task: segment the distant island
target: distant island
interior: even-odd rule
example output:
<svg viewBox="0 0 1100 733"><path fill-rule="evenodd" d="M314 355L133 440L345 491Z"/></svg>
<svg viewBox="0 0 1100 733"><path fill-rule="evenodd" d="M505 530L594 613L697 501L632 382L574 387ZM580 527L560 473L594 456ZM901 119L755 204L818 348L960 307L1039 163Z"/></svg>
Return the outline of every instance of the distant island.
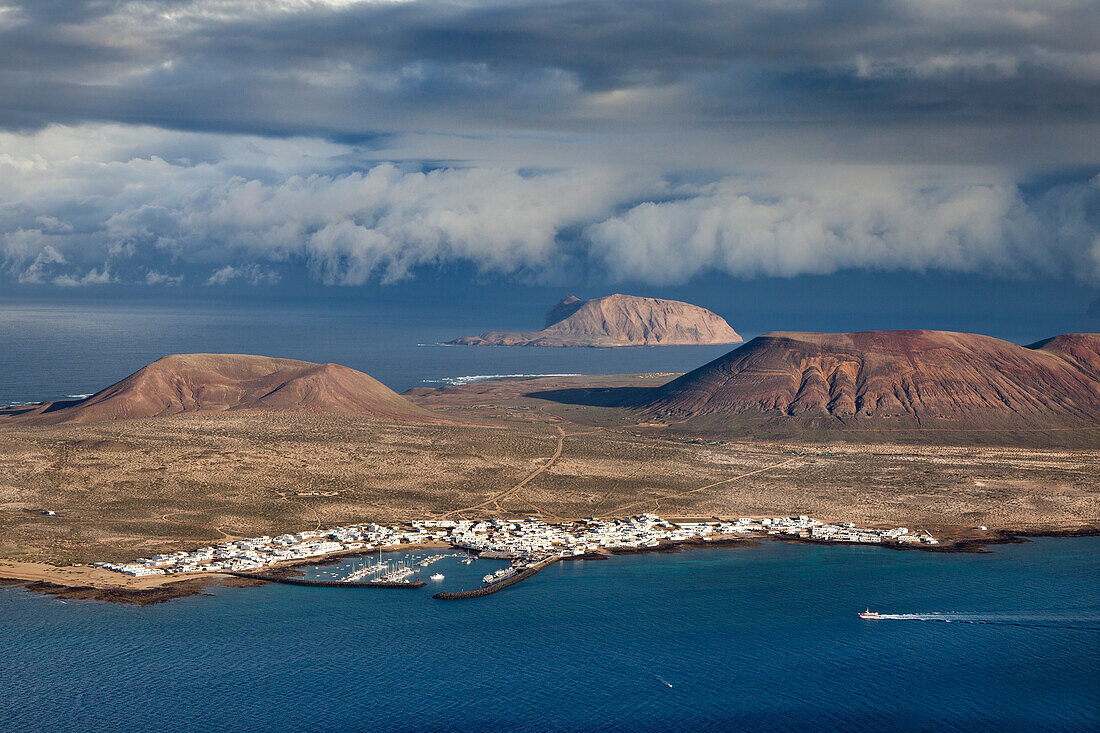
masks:
<svg viewBox="0 0 1100 733"><path fill-rule="evenodd" d="M451 345L486 346L584 347L618 347L672 345L706 345L739 343L744 340L723 318L705 308L673 300L615 294L603 297L585 300L572 295L565 297L547 312L543 330L526 332L488 332L477 336L460 338L447 343Z"/></svg>

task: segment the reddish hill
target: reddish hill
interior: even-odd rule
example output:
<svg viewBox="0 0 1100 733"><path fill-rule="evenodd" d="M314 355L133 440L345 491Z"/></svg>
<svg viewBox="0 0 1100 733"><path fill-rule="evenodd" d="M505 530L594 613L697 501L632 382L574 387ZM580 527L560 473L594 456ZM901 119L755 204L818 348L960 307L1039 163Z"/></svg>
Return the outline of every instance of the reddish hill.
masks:
<svg viewBox="0 0 1100 733"><path fill-rule="evenodd" d="M522 332L488 332L476 337L464 337L449 343L460 345L532 346L555 347L599 347L724 344L741 342L742 338L721 317L706 309L678 301L616 294L586 301L569 295L547 311L546 326L542 331Z"/></svg>
<svg viewBox="0 0 1100 733"><path fill-rule="evenodd" d="M1084 372L1089 374L1100 381L1100 334L1068 334L1058 336L1033 344L1027 348L1038 350L1055 355L1075 365Z"/></svg>
<svg viewBox="0 0 1100 733"><path fill-rule="evenodd" d="M1100 333L1061 336L1027 347L985 336L950 332L917 330L830 334L775 332L759 337L720 358L632 400L635 407L673 419L688 420L704 416L752 415L809 418L822 427L830 424L952 428L1100 426Z"/></svg>
<svg viewBox="0 0 1100 733"><path fill-rule="evenodd" d="M89 422L156 417L188 412L218 412L232 410L300 411L327 414L371 416L400 421L430 421L434 416L409 402L367 374L343 366L250 355L210 354L170 355L146 366L119 382L84 400L73 403L52 403L30 409L4 411L20 423L47 424L66 422Z"/></svg>

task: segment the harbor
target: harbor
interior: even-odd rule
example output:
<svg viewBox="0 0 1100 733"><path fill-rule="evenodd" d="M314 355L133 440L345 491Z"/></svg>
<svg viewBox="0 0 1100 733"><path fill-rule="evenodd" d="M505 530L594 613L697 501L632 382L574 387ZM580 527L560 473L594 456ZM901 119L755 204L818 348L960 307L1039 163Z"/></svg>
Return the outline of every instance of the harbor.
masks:
<svg viewBox="0 0 1100 733"><path fill-rule="evenodd" d="M225 574L252 580L310 587L368 588L415 589L424 587L427 583L417 580L409 580L387 581L382 580L372 581L340 580L330 581L309 579L269 573L252 573L229 571L225 571Z"/></svg>
<svg viewBox="0 0 1100 733"><path fill-rule="evenodd" d="M556 561L675 549L681 546L722 546L762 538L822 543L870 544L896 548L933 547L939 543L929 532L899 527L885 529L859 528L848 522L826 522L805 516L742 518L728 520L699 518L670 521L649 513L614 519L591 518L550 524L538 518L465 520L431 519L386 526L372 523L229 541L189 551L161 554L127 563L96 563L97 567L136 577L219 573L255 580L318 587L371 588L423 588L422 572L434 583L444 582L446 575L428 568L447 557L468 565L476 558L508 563L482 575L480 586L458 590L443 589L432 598L447 600L487 596L526 580ZM325 579L294 576L294 567L348 557L347 567ZM383 554L420 548L429 554L390 559Z"/></svg>
<svg viewBox="0 0 1100 733"><path fill-rule="evenodd" d="M503 569L507 572L500 572L485 576L482 581L486 583L482 587L469 590L454 592L440 592L433 595L433 599L442 600L457 600L487 596L523 581L531 577L550 565L563 559L561 555L553 555L543 559L527 563L521 568L512 567Z"/></svg>

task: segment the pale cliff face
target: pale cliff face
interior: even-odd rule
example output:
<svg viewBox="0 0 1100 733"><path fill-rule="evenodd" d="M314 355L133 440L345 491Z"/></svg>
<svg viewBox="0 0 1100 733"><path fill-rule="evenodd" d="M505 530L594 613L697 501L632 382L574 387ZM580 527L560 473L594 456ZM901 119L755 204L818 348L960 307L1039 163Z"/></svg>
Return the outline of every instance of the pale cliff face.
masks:
<svg viewBox="0 0 1100 733"><path fill-rule="evenodd" d="M456 340L452 343L467 345L555 346L559 347L578 346L612 347L617 346L691 345L739 343L742 339L721 317L706 309L678 301L616 294L585 301L569 295L548 311L546 327L542 331L509 333L492 332Z"/></svg>

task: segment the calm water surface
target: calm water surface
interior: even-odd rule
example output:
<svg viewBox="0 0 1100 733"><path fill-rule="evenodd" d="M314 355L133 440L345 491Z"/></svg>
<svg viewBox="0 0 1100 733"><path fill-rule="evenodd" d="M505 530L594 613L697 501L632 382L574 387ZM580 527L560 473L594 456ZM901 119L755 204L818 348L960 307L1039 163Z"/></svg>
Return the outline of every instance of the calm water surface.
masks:
<svg viewBox="0 0 1100 733"><path fill-rule="evenodd" d="M296 730L475 731L599 729L620 731L696 730L1097 730L1100 724L1100 538L1031 541L978 555L893 552L875 548L799 546L768 542L756 548L704 550L557 564L532 579L487 598L454 602L432 601L433 586L419 591L334 590L271 585L252 589L214 589L212 594L144 608L53 599L18 590L1 591L0 729ZM866 606L893 613L958 613L981 623L929 621L862 621L855 614ZM458 571L449 559L435 566L451 578ZM478 576L490 563L478 560L465 571Z"/></svg>
<svg viewBox="0 0 1100 733"><path fill-rule="evenodd" d="M1005 546L980 556L768 544L749 549L696 551L559 564L490 598L456 602L431 601L437 587L471 587L496 563L443 561L431 567L446 574L443 584L418 591L371 591L270 586L256 589L213 588L211 594L144 608L58 599L0 588L0 730L380 730L384 731L651 730L1080 730L1100 730L1100 537ZM95 392L166 353L243 352L341 363L366 371L399 391L445 378L484 374L593 373L689 370L725 352L727 347L596 350L458 348L431 344L482 330L528 328L531 320L408 305L246 306L95 304L0 305L0 404ZM957 614L973 622L930 620L861 621L855 613L867 606L895 614Z"/></svg>
<svg viewBox="0 0 1100 733"><path fill-rule="evenodd" d="M292 304L168 305L155 303L70 303L0 304L0 404L58 399L98 391L156 359L172 353L247 353L343 364L368 373L399 392L417 386L439 386L439 379L475 375L588 373L592 374L691 370L731 350L729 346L608 349L575 349L444 347L437 343L491 329L530 329L530 318L419 304L358 303Z"/></svg>

